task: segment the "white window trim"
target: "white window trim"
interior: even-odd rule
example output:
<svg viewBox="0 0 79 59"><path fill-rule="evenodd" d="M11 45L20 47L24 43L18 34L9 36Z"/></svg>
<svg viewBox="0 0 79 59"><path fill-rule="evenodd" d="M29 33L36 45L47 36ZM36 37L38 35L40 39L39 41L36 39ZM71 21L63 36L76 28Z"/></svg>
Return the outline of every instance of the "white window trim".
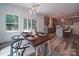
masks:
<svg viewBox="0 0 79 59"><path fill-rule="evenodd" d="M17 30L14 30L10 31L6 31L7 33L10 32L20 32Z"/></svg>

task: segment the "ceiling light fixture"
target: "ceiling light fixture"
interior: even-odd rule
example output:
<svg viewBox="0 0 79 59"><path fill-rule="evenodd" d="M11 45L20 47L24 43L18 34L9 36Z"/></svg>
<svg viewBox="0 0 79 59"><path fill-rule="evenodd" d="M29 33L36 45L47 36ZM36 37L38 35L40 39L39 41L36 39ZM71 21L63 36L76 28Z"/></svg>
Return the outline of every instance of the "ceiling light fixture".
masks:
<svg viewBox="0 0 79 59"><path fill-rule="evenodd" d="M39 12L39 4L33 4L33 5L30 9L30 11L29 9L30 14L35 14Z"/></svg>

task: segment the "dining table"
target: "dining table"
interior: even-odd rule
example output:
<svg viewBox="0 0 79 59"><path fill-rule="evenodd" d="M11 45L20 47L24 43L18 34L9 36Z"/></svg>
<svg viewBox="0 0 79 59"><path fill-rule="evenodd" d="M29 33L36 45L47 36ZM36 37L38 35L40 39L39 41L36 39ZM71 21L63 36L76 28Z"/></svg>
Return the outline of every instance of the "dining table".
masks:
<svg viewBox="0 0 79 59"><path fill-rule="evenodd" d="M54 39L55 34L54 36L54 33L49 33L45 35L41 35L37 34L34 36L32 36L33 38L32 40L28 39L28 37L32 37L31 36L30 34L26 35L28 34L24 35L23 34L25 34L23 31L22 35L22 36L30 42L32 43L32 46L34 46L36 50L35 49L36 53L35 51L37 57L38 53L38 47L41 53L42 56L43 54L43 52L40 46L41 44L46 43L48 44L48 48L49 52L48 55L51 54L51 46L50 42L53 37ZM46 48L45 47L45 49L46 49Z"/></svg>

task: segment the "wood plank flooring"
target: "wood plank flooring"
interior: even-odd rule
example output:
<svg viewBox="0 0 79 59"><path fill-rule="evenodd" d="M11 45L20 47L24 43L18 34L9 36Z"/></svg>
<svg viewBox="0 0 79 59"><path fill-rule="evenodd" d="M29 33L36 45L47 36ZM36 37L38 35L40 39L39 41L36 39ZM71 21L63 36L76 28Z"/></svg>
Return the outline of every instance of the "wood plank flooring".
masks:
<svg viewBox="0 0 79 59"><path fill-rule="evenodd" d="M68 37L65 37L61 39L60 37L60 39L56 37L55 37L51 40L51 44L52 50L53 50L62 54L65 56L79 56L79 35L73 34Z"/></svg>

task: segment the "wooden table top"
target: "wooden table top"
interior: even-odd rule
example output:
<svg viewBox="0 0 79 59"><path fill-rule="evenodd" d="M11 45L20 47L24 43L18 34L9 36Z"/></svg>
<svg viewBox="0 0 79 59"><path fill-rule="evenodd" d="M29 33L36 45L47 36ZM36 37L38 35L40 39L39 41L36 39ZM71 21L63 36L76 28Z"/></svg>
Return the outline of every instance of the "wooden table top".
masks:
<svg viewBox="0 0 79 59"><path fill-rule="evenodd" d="M23 35L24 38L32 42L33 46L35 47L51 39L55 36L54 35L52 32L52 34L48 34L44 36L42 36L36 35L39 37L37 39L31 40L27 39L27 36Z"/></svg>

